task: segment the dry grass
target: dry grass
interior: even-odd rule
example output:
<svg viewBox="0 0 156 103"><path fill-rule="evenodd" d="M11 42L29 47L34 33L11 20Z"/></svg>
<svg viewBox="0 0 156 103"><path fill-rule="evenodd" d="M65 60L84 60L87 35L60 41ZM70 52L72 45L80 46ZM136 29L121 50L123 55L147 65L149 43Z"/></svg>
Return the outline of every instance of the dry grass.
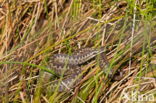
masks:
<svg viewBox="0 0 156 103"><path fill-rule="evenodd" d="M117 103L128 102L126 103L141 101L138 97L143 95L148 98L142 101L151 102L149 103L156 101L156 28L156 18L155 14L156 8L156 2L152 1L131 0L116 2L118 1L104 0L14 0L10 1L6 0L0 0L0 102L5 103L9 102L37 103L41 102L46 103L64 103L68 102L75 103ZM51 81L48 81L49 85L44 86L42 75L48 63L48 57L54 53L71 53L80 48L91 47L95 48L105 46L107 57L110 63L110 68L115 71L115 77L119 77L118 81L109 80L97 66L90 70L82 80L79 86L74 91L61 93L50 91L49 88ZM93 62L84 67L84 72L96 64ZM125 94L127 94L129 98L125 98ZM131 93L137 93L135 96ZM110 81L106 83L106 79ZM118 75L119 72L122 76Z"/></svg>

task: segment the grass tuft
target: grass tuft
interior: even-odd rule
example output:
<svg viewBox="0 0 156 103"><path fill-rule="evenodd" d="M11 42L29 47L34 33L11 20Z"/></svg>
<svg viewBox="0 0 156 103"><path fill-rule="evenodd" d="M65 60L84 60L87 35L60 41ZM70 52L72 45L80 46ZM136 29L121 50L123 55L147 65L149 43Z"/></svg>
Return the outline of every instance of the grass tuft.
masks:
<svg viewBox="0 0 156 103"><path fill-rule="evenodd" d="M95 103L134 102L156 102L156 84L155 80L156 74L156 5L156 0L120 0L122 1L117 0L113 1L109 0L15 0L11 1L5 0L0 0L0 103L22 102L25 103L68 103ZM70 55L75 51L82 48L98 48L100 47L104 47L107 58L110 64L108 68L114 71L112 79L99 68L98 61L93 61L82 67L82 73L75 79L80 79L80 80L74 89L70 91L58 92L59 83L54 90L50 87L55 84L52 83L57 80L61 81L64 78L63 75L59 79L55 71L48 69L49 57L56 53L65 53ZM44 77L45 72L52 77L47 82ZM128 96L126 99L125 95ZM83 78L79 77L83 76Z"/></svg>

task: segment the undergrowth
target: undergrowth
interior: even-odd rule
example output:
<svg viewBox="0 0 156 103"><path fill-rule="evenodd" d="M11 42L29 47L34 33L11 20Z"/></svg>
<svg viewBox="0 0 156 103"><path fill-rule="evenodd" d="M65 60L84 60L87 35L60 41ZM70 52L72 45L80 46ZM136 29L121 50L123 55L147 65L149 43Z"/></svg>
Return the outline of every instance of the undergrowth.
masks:
<svg viewBox="0 0 156 103"><path fill-rule="evenodd" d="M140 0L123 0L121 1L117 0L113 1L109 0L11 0L1 0L0 3L0 102L5 103L19 102L28 103L85 103L123 103L140 102L145 101L148 103L154 103L156 100L156 30L156 0L148 0L144 1ZM104 74L95 61L89 63L81 69L84 71L79 75L83 75L83 77L77 86L72 90L67 90L63 92L58 92L56 88L53 92L50 87L53 83L54 78L58 77L52 69L48 70L49 58L50 56L56 53L65 53L70 55L79 49L84 48L99 48L104 46L109 64L109 68L115 72L112 74L114 78L119 78L116 80L110 78ZM52 80L42 83L45 81L43 77L45 72L50 72Z"/></svg>

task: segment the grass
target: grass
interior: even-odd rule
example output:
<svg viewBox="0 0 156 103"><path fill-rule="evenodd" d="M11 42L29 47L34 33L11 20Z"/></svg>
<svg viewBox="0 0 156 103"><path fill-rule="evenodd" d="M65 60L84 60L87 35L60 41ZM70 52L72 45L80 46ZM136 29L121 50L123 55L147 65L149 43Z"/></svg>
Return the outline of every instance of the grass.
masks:
<svg viewBox="0 0 156 103"><path fill-rule="evenodd" d="M16 0L12 1L2 0L0 2L0 79L0 102L5 103L10 102L37 103L41 102L42 103L90 103L133 102L145 101L150 103L156 101L156 81L155 83L156 69L156 25L156 2L153 0L142 1L136 0L114 1L106 0L60 0L56 1L52 0L45 0L41 1L37 0L22 1ZM103 46L105 47L105 52L110 64L110 69L113 69L114 73L114 78L119 78L119 80L110 80L110 78L105 75L99 67L97 61L93 61L82 67L83 72L77 77L77 79L82 75L84 75L79 84L73 91L57 92L57 87L54 92L51 87L51 86L55 76L55 71L47 69L48 63L48 57L56 53L64 53L71 54L78 49L88 47L93 48L97 48ZM51 80L44 84L44 80L43 76L44 72L48 72L54 74ZM122 78L118 73L123 74ZM145 98L141 99L144 94ZM124 97L128 94L128 98Z"/></svg>

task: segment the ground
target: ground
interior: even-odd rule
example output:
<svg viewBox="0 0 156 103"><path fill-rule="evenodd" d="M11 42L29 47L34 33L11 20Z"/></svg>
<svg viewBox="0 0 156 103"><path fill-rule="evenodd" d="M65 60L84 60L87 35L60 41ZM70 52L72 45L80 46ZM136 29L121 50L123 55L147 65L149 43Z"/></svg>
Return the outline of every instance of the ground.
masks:
<svg viewBox="0 0 156 103"><path fill-rule="evenodd" d="M156 2L153 0L141 1L143 0L122 0L118 1L104 0L11 0L0 0L0 89L0 102L5 103L17 102L30 103L56 103L101 103L120 103L143 102L141 101L153 103L156 101L156 28ZM119 76L118 80L110 78L103 73L95 61L92 62L83 67L83 73L80 73L84 76L78 86L75 87L71 92L67 91L63 92L51 91L48 86L53 85L51 81L47 81L47 85L43 84L43 75L47 70L48 60L51 55L59 53L71 54L77 50L83 48L99 48L104 47L110 66L108 67L114 71L114 78Z"/></svg>

